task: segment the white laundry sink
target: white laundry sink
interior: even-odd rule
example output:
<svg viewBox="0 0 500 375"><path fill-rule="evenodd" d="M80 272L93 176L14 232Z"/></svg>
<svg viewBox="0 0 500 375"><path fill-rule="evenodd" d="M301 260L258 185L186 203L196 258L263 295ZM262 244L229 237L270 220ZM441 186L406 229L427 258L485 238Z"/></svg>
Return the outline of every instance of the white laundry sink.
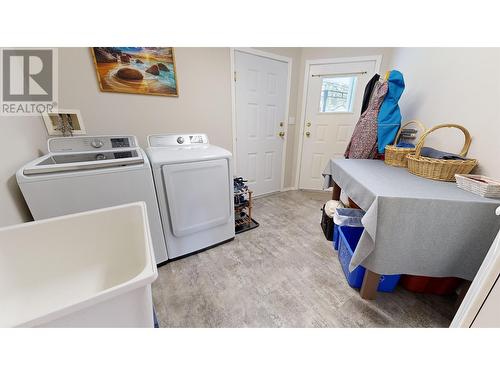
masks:
<svg viewBox="0 0 500 375"><path fill-rule="evenodd" d="M153 314L151 284L157 277L157 272L147 218L146 207L142 201L130 204L69 215L22 224L0 229L0 327L153 327Z"/></svg>

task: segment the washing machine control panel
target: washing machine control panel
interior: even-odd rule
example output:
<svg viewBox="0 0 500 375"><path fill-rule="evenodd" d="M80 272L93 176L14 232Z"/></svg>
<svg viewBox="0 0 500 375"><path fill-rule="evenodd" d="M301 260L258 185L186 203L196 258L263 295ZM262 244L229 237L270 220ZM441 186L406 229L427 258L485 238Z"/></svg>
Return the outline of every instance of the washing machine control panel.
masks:
<svg viewBox="0 0 500 375"><path fill-rule="evenodd" d="M209 144L208 138L206 134L167 134L165 135L152 135L148 137L149 146L154 147L161 147L178 146L180 145L187 146L199 144Z"/></svg>
<svg viewBox="0 0 500 375"><path fill-rule="evenodd" d="M190 135L189 137L191 145L192 144L203 143L207 143L203 135Z"/></svg>
<svg viewBox="0 0 500 375"><path fill-rule="evenodd" d="M136 136L77 136L73 137L68 137L52 138L48 140L48 148L49 152L54 153L83 152L100 150L101 151L135 148L139 146L135 137Z"/></svg>
<svg viewBox="0 0 500 375"><path fill-rule="evenodd" d="M127 137L122 137L118 138L112 138L110 139L112 147L113 148L127 148L131 147L130 143L130 139Z"/></svg>
<svg viewBox="0 0 500 375"><path fill-rule="evenodd" d="M92 147L96 148L100 148L104 145L103 141L97 138L95 139L93 139L90 143Z"/></svg>

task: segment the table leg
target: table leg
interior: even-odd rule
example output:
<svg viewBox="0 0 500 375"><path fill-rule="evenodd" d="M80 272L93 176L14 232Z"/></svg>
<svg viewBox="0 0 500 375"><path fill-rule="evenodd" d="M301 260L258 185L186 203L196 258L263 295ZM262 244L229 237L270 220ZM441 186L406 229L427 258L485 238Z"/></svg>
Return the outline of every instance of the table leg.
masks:
<svg viewBox="0 0 500 375"><path fill-rule="evenodd" d="M349 208L361 209L360 208L351 198L348 198Z"/></svg>
<svg viewBox="0 0 500 375"><path fill-rule="evenodd" d="M378 285L380 280L380 274L375 273L367 269L366 269L362 285L360 290L360 294L361 298L365 299L372 300L376 299Z"/></svg>
<svg viewBox="0 0 500 375"><path fill-rule="evenodd" d="M341 189L334 181L333 183L333 187L332 200L340 200Z"/></svg>

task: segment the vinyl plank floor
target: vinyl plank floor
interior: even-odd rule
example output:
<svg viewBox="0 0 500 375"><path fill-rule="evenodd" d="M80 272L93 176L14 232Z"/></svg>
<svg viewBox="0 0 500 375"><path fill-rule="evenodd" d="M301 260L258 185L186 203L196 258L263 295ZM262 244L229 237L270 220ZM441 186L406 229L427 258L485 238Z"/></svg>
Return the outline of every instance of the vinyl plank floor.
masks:
<svg viewBox="0 0 500 375"><path fill-rule="evenodd" d="M260 224L259 228L237 235L235 240L217 247L167 264L159 268L159 277L153 285L153 297L160 327L448 327L453 316L455 297L413 294L399 287L394 293L380 293L375 301L361 300L358 291L348 286L331 242L326 241L320 228L321 208L324 202L329 199L330 193L293 191L255 199L254 217Z"/></svg>

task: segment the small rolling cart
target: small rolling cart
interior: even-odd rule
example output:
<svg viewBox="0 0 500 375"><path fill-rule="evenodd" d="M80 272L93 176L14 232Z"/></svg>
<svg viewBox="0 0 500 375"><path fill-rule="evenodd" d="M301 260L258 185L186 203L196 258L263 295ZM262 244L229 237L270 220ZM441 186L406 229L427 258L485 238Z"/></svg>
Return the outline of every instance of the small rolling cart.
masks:
<svg viewBox="0 0 500 375"><path fill-rule="evenodd" d="M234 178L234 199L235 221L235 230L236 234L238 234L257 227L260 225L252 218L252 210L253 206L252 197L252 192L246 184L247 180L245 180L241 177L236 177L238 178Z"/></svg>

